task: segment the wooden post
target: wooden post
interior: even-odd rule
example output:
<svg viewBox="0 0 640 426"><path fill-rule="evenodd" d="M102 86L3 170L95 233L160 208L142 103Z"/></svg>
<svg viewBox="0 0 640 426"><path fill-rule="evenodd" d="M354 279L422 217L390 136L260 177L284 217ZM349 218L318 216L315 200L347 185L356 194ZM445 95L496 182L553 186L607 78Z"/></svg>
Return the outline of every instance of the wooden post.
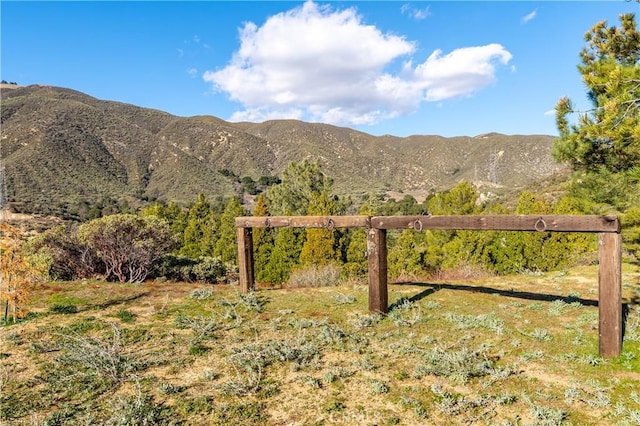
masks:
<svg viewBox="0 0 640 426"><path fill-rule="evenodd" d="M238 252L239 277L240 291L244 293L254 290L254 272L253 247L252 228L237 228Z"/></svg>
<svg viewBox="0 0 640 426"><path fill-rule="evenodd" d="M621 233L599 233L599 354L604 357L610 358L619 356L622 348L622 332L621 269Z"/></svg>
<svg viewBox="0 0 640 426"><path fill-rule="evenodd" d="M373 228L368 230L367 245L368 256L369 292L369 311L372 313L387 313L388 309L387 270L387 253L386 230Z"/></svg>

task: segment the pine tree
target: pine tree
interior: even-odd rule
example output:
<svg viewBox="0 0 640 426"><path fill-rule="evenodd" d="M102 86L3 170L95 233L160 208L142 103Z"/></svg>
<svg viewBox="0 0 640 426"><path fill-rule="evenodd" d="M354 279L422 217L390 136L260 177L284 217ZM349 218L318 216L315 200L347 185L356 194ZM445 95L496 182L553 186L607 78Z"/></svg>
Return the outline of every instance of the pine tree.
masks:
<svg viewBox="0 0 640 426"><path fill-rule="evenodd" d="M554 154L559 161L569 164L576 173L574 184L580 195L599 203L608 203L620 208L628 207L630 201L638 202L638 195L633 201L628 194L639 193L640 169L640 35L633 14L620 15L621 27L607 27L606 21L599 22L585 34L586 44L581 53L581 63L578 67L587 90L587 94L593 106L588 112L575 111L569 98L561 98L556 107L556 116L560 137L555 143ZM568 118L572 114L579 114L578 123L571 125Z"/></svg>
<svg viewBox="0 0 640 426"><path fill-rule="evenodd" d="M418 241L419 235L416 231L409 229L403 230L393 246L389 251L388 256L388 271L390 276L395 278L400 277L416 277L422 274L421 248L418 247Z"/></svg>
<svg viewBox="0 0 640 426"><path fill-rule="evenodd" d="M236 197L231 197L225 208L225 209L220 218L220 223L217 242L216 242L214 250L214 256L218 256L224 262L237 262L237 234L235 224L235 218L237 217L244 216L245 212L239 201Z"/></svg>
<svg viewBox="0 0 640 426"><path fill-rule="evenodd" d="M316 266L325 265L336 261L340 258L339 251L336 246L335 229L324 229L312 228L307 230L306 235L306 240L302 248L300 256L300 263L304 266ZM336 204L329 197L325 189L320 192L313 194L310 200L307 215L317 215L322 216L335 214L336 210Z"/></svg>
<svg viewBox="0 0 640 426"><path fill-rule="evenodd" d="M581 63L578 67L586 87L588 96L594 106L591 110L581 113L577 124L570 125L568 117L577 112L568 98L561 98L556 107L557 126L561 134L554 147L554 154L557 160L569 164L574 171L573 194L597 204L593 212L614 211L622 214L624 248L635 253L634 247L640 246L640 221L636 220L640 205L640 34L633 13L620 15L620 27L608 26L605 20L593 26L585 35L586 44L581 53Z"/></svg>
<svg viewBox="0 0 640 426"><path fill-rule="evenodd" d="M274 246L268 261L261 275L261 280L267 283L274 284L279 284L284 283L288 280L292 270L298 264L301 248L301 241L304 234L303 231L291 228L278 228L275 237Z"/></svg>
<svg viewBox="0 0 640 426"><path fill-rule="evenodd" d="M350 231L349 241L346 252L346 262L343 266L341 273L344 278L360 278L365 276L368 271L368 251L367 234L365 230L359 229ZM379 213L381 203L380 199L371 195L358 211L359 215L373 216Z"/></svg>
<svg viewBox="0 0 640 426"><path fill-rule="evenodd" d="M324 190L329 192L333 182L322 172L319 164L305 160L299 163L290 163L285 169L282 174L282 178L280 183L269 188L266 192L266 196L271 213L275 215L303 215L307 213L311 199L317 194Z"/></svg>
<svg viewBox="0 0 640 426"><path fill-rule="evenodd" d="M265 281L264 272L274 247L274 228L253 228L254 254L254 265L256 273L256 280L260 282ZM264 195L261 194L256 197L256 204L252 215L261 217L269 215L268 209Z"/></svg>
<svg viewBox="0 0 640 426"><path fill-rule="evenodd" d="M182 247L179 253L192 258L196 258L202 256L211 256L217 239L215 218L210 205L204 194L199 194L196 201L191 207L187 215L185 229L184 228Z"/></svg>

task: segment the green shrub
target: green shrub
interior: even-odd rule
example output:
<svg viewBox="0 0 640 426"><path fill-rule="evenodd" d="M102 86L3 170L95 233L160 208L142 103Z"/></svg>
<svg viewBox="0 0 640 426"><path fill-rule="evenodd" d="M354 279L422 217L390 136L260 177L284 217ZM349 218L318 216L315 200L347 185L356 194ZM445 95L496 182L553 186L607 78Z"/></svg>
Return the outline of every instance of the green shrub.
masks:
<svg viewBox="0 0 640 426"><path fill-rule="evenodd" d="M164 277L169 280L178 281L212 283L216 283L223 282L227 276L227 266L217 257L202 256L195 259L180 255L169 254L158 259L153 268L152 276L157 277Z"/></svg>
<svg viewBox="0 0 640 426"><path fill-rule="evenodd" d="M203 282L214 283L224 281L227 272L224 264L220 258L204 256L198 258L192 269L194 275L197 281Z"/></svg>
<svg viewBox="0 0 640 426"><path fill-rule="evenodd" d="M130 311L126 310L127 309L122 308L114 315L121 321L125 323L130 323L135 321L135 319L136 315Z"/></svg>
<svg viewBox="0 0 640 426"><path fill-rule="evenodd" d="M71 314L76 313L78 312L78 308L77 306L72 304L56 303L56 304L51 305L49 309L49 312L57 314Z"/></svg>

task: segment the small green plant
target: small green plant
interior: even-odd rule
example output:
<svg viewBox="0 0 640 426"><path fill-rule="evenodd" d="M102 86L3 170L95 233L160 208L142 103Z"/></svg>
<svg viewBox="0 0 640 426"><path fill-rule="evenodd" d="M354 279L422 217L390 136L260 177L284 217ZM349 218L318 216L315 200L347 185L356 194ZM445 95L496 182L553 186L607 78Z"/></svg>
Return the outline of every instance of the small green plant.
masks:
<svg viewBox="0 0 640 426"><path fill-rule="evenodd" d="M343 401L336 399L332 399L326 403L324 407L325 411L329 413L342 412L346 407L345 403Z"/></svg>
<svg viewBox="0 0 640 426"><path fill-rule="evenodd" d="M531 310L537 311L542 310L544 309L544 305L542 303L538 302L535 302L528 305L528 309Z"/></svg>
<svg viewBox="0 0 640 426"><path fill-rule="evenodd" d="M401 299L390 307L388 317L393 321L395 325L400 326L411 327L418 323L423 321L423 315L417 304L405 298Z"/></svg>
<svg viewBox="0 0 640 426"><path fill-rule="evenodd" d="M535 328L532 332L528 333L524 332L521 331L522 334L529 337L542 342L547 342L553 340L553 337L549 330L544 328Z"/></svg>
<svg viewBox="0 0 640 426"><path fill-rule="evenodd" d="M263 402L257 402L240 403L232 405L226 404L217 405L214 410L211 424L224 426L243 425L262 425L267 423L269 417L266 411L266 404Z"/></svg>
<svg viewBox="0 0 640 426"><path fill-rule="evenodd" d="M158 390L164 395L168 395L175 394L182 392L185 388L182 386L169 383L165 382L163 382L158 386Z"/></svg>
<svg viewBox="0 0 640 426"><path fill-rule="evenodd" d="M375 395L384 394L388 393L389 389L388 385L381 381L376 379L371 379L370 381L370 385L371 393Z"/></svg>
<svg viewBox="0 0 640 426"><path fill-rule="evenodd" d="M566 310L569 305L567 302L566 304L564 300L557 299L559 300L554 300L551 304L548 310L549 314L553 316L559 316L563 314Z"/></svg>
<svg viewBox="0 0 640 426"><path fill-rule="evenodd" d="M135 321L136 315L130 311L123 308L118 311L115 315L121 322L127 323L131 323Z"/></svg>
<svg viewBox="0 0 640 426"><path fill-rule="evenodd" d="M536 420L536 424L552 426L559 426L563 424L567 418L567 414L564 410L556 408L546 407L541 405L535 404L530 404L530 410L531 414Z"/></svg>
<svg viewBox="0 0 640 426"><path fill-rule="evenodd" d="M190 298L197 300L205 300L210 298L213 294L214 293L212 289L208 288L198 288L200 289L195 289L190 292Z"/></svg>
<svg viewBox="0 0 640 426"><path fill-rule="evenodd" d="M305 375L306 376L299 377L298 380L299 381L303 384L314 389L318 389L322 388L322 381L316 377Z"/></svg>
<svg viewBox="0 0 640 426"><path fill-rule="evenodd" d="M111 404L111 416L105 424L120 425L173 425L176 419L176 414L170 409L162 404L156 403L151 396L138 392L136 395L127 397L118 396Z"/></svg>
<svg viewBox="0 0 640 426"><path fill-rule="evenodd" d="M51 305L49 309L50 314L51 313L58 314L74 314L78 312L78 308L76 305L72 304L58 303L54 303L56 304Z"/></svg>
<svg viewBox="0 0 640 426"><path fill-rule="evenodd" d="M381 321L384 318L378 314L364 314L356 313L349 318L349 322L354 328L358 330L364 328L368 328L372 327Z"/></svg>
<svg viewBox="0 0 640 426"><path fill-rule="evenodd" d="M88 336L82 336L75 333L57 335L58 345L61 351L56 361L62 367L61 371L73 371L75 375L101 377L111 381L120 382L124 381L137 371L144 367L144 361L135 361L126 353L122 337L122 332L115 324L111 324L111 334L103 338Z"/></svg>
<svg viewBox="0 0 640 426"><path fill-rule="evenodd" d="M238 293L238 301L237 305L243 307L246 311L251 312L255 312L259 313L263 311L264 308L268 301L264 296L260 295L253 291L245 294L241 293Z"/></svg>
<svg viewBox="0 0 640 426"><path fill-rule="evenodd" d="M504 331L504 321L501 319L496 317L494 313L475 315L469 315L455 314L447 312L444 317L454 325L458 329L486 328L493 331L497 334L502 334Z"/></svg>
<svg viewBox="0 0 640 426"><path fill-rule="evenodd" d="M192 317L182 314L177 314L174 319L174 325L179 329L193 329L194 335L191 340L192 344L198 342L204 339L211 339L215 337L214 332L223 328L223 325L219 319L215 316L208 316L210 317L202 316Z"/></svg>
<svg viewBox="0 0 640 426"><path fill-rule="evenodd" d="M455 383L464 384L474 377L480 377L490 375L494 370L495 363L486 353L485 349L481 348L475 350L471 350L465 346L460 349L456 350L449 348L435 348L424 353L421 358L421 362L415 366L413 376L419 379L426 375L445 376Z"/></svg>
<svg viewBox="0 0 640 426"><path fill-rule="evenodd" d="M206 354L210 349L210 348L199 341L194 341L189 347L188 354L194 356L200 356Z"/></svg>
<svg viewBox="0 0 640 426"><path fill-rule="evenodd" d="M332 297L335 302L339 305L348 304L354 303L356 301L356 297L351 295L347 295L340 293L338 293Z"/></svg>

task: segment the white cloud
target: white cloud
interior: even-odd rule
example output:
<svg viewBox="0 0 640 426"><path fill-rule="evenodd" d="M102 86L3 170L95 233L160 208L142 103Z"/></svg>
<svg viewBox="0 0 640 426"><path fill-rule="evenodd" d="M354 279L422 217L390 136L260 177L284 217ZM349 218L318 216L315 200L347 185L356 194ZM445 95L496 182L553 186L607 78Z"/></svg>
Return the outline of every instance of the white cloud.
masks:
<svg viewBox="0 0 640 426"><path fill-rule="evenodd" d="M440 101L459 96L467 96L495 82L497 66L508 64L512 55L500 44L460 48L446 54L437 49L425 62L414 65L411 56L416 52L415 43L397 35L383 33L374 26L366 24L354 8L333 11L330 5L319 5L308 0L304 5L271 17L260 27L252 23L246 23L240 30L240 47L226 67L213 71L206 71L203 76L204 80L211 83L216 91L223 92L244 107L229 119L236 121L262 121L275 118L292 118L343 125L373 124L383 119L408 114L417 110L423 101ZM395 74L391 73L387 69L403 60L402 69Z"/></svg>
<svg viewBox="0 0 640 426"><path fill-rule="evenodd" d="M197 76L198 72L197 68L189 68L187 71L188 74L192 77L193 77Z"/></svg>
<svg viewBox="0 0 640 426"><path fill-rule="evenodd" d="M525 24L532 20L536 17L537 13L537 10L533 10L533 11L526 15L521 18L521 22L524 24Z"/></svg>
<svg viewBox="0 0 640 426"><path fill-rule="evenodd" d="M552 109L545 111L543 115L548 116L556 115L554 114L556 113L555 109Z"/></svg>
<svg viewBox="0 0 640 426"><path fill-rule="evenodd" d="M196 43L200 43L201 40L199 36L198 35L194 35L193 37L193 41Z"/></svg>
<svg viewBox="0 0 640 426"><path fill-rule="evenodd" d="M431 14L429 6L422 9L415 8L409 4L404 4L401 8L401 13L406 14L413 18L413 19L420 20L426 19L427 17L431 16Z"/></svg>
<svg viewBox="0 0 640 426"><path fill-rule="evenodd" d="M425 99L429 101L436 101L470 94L482 87L494 83L495 79L495 62L506 65L513 56L499 44L490 44L485 46L469 47L457 49L448 54L443 56L440 50L433 52L426 62L416 67L415 73L426 91Z"/></svg>

